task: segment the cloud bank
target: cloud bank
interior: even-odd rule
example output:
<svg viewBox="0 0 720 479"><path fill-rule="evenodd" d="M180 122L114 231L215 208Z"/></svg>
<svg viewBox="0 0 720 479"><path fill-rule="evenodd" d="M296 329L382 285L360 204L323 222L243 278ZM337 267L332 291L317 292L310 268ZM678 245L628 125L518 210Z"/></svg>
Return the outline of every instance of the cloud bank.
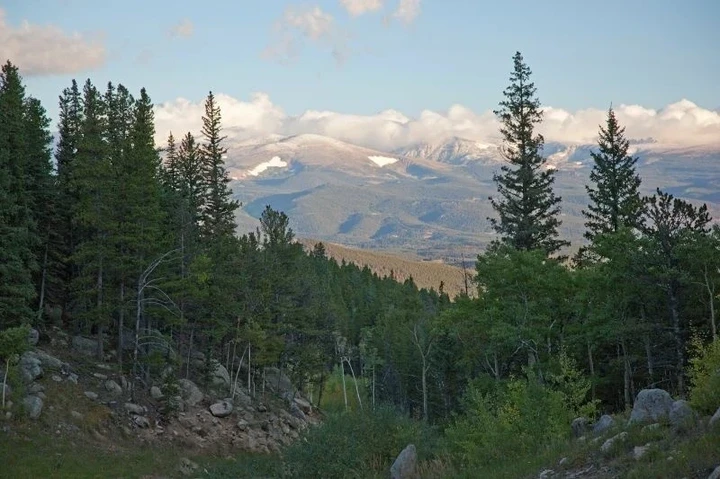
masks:
<svg viewBox="0 0 720 479"><path fill-rule="evenodd" d="M358 16L363 14L380 10L383 6L383 0L340 0L341 5L344 7L351 16Z"/></svg>
<svg viewBox="0 0 720 479"><path fill-rule="evenodd" d="M490 143L499 141L497 120L490 109L479 113L461 105L454 105L442 112L424 110L415 119L395 110L387 110L374 115L356 115L325 111L308 110L297 116L287 115L282 108L272 103L267 93L256 93L247 102L222 94L217 94L216 98L221 109L225 132L232 140L242 140L275 134L288 135L307 133L321 134L359 145L386 151L420 142L439 141L454 136ZM683 146L720 145L720 113L700 107L689 100L684 99L658 110L643 107L639 105L620 105L615 107L616 115L622 126L626 127L626 137L633 139L652 138L662 145ZM544 110L544 120L540 130L548 141L582 144L592 144L597 141L598 125L605 124L607 111L599 109L586 109L573 112L547 106ZM177 138L187 131L199 132L204 100L194 102L182 98L156 106L157 143L162 145L171 130Z"/></svg>
<svg viewBox="0 0 720 479"><path fill-rule="evenodd" d="M90 70L101 66L105 63L107 55L105 47L99 38L90 39L84 37L78 33L69 34L52 25L35 25L24 21L17 27L7 24L5 11L0 7L0 62L4 63L9 60L18 67L24 76L33 76L57 74L70 74Z"/></svg>

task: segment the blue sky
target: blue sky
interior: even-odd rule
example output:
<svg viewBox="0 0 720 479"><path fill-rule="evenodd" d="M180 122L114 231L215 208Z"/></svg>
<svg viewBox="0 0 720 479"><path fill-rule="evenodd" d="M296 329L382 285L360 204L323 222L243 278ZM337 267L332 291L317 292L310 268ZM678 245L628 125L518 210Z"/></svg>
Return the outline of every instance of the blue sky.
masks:
<svg viewBox="0 0 720 479"><path fill-rule="evenodd" d="M5 28L16 29L25 21L37 27L56 26L68 34L79 31L86 39L97 33L107 53L104 65L67 74L24 75L30 93L40 98L52 113L60 90L72 79L90 77L100 85L111 79L135 90L144 85L156 103L182 97L197 101L210 89L243 99L260 90L291 115L310 109L369 114L391 108L416 116L422 109L444 110L457 102L479 112L495 107L507 82L513 53L520 49L532 69L542 103L573 111L587 107L605 108L611 101L657 108L684 98L710 110L720 106L718 83L720 76L720 2L709 0L670 1L608 0L602 2L514 0L491 2L452 0L422 0L418 16L409 24L393 19L387 24L382 20L392 14L399 0L385 0L383 9L352 17L339 1L291 2L283 0L207 0L202 2L62 0L6 0L0 3L5 12ZM262 55L268 47L283 40L274 28L289 7L298 14L316 6L332 18L335 32L317 42L297 34L299 49L290 63ZM192 35L172 37L169 30L183 21L192 23ZM340 45L346 59L339 65L330 50Z"/></svg>

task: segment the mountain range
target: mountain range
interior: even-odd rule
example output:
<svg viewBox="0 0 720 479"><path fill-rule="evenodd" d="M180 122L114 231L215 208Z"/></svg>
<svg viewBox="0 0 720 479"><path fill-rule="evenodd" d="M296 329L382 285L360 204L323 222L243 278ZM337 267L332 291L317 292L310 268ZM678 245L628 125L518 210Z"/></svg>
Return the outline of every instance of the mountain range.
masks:
<svg viewBox="0 0 720 479"><path fill-rule="evenodd" d="M432 143L419 143L392 151L380 151L315 134L302 134L293 136L276 135L243 141L228 140L227 165L235 195L243 204L237 215L239 233L252 230L258 225L257 219L266 205L287 213L296 236L360 247L400 252L424 259L440 259L457 265L462 258L473 258L495 237L486 218L494 216L488 197L497 194L492 174L499 172L504 160L499 145L455 137ZM720 147L681 147L662 144L650 138L632 140L631 153L639 158L637 167L643 181L643 194L652 194L657 187L697 204L707 203L714 217L720 215ZM556 168L555 190L563 200L561 234L577 247L582 243L583 223L581 212L587 205L585 186L592 166L591 152L597 146L548 142L542 152L548 159L548 168Z"/></svg>

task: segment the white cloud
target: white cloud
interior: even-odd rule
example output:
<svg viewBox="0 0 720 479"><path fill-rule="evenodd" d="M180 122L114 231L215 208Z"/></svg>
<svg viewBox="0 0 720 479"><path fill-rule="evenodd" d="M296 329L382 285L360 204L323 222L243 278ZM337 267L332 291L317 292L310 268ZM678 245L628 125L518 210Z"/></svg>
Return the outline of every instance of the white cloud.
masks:
<svg viewBox="0 0 720 479"><path fill-rule="evenodd" d="M286 135L309 133L321 134L360 145L386 151L423 141L437 141L453 136L457 136L486 143L497 143L499 125L491 110L477 113L461 105L454 105L444 112L424 110L415 119L394 110L387 110L374 115L355 115L324 111L309 110L298 116L289 116L265 94L258 93L247 102L224 95L216 95L222 111L223 123L227 136L239 140L275 134ZM720 145L720 113L702 108L687 100L682 100L657 111L637 105L620 105L615 107L616 115L629 138L639 139L652 137L661 144L677 146L688 146L712 144ZM547 140L581 144L596 143L599 124L605 124L607 111L603 109L586 109L573 112L547 106L544 110L544 120L540 130ZM191 102L183 98L156 106L157 141L162 144L171 129L177 138L186 131L199 131L204 101Z"/></svg>
<svg viewBox="0 0 720 479"><path fill-rule="evenodd" d="M187 38L191 37L194 33L194 26L192 22L188 19L184 19L176 24L172 26L169 32L169 35L174 38Z"/></svg>
<svg viewBox="0 0 720 479"><path fill-rule="evenodd" d="M76 73L96 68L104 64L106 59L106 50L100 38L88 39L77 33L68 34L55 25L36 25L23 21L19 26L14 27L6 22L5 11L0 7L0 62L5 63L8 59L19 68L21 73L27 76Z"/></svg>
<svg viewBox="0 0 720 479"><path fill-rule="evenodd" d="M357 16L367 13L377 11L383 7L383 0L340 0L340 2L350 15Z"/></svg>
<svg viewBox="0 0 720 479"><path fill-rule="evenodd" d="M397 8L393 14L393 17L407 24L411 24L420 13L420 0L400 0Z"/></svg>
<svg viewBox="0 0 720 479"><path fill-rule="evenodd" d="M336 26L333 16L323 10L318 6L298 8L290 6L285 11L281 19L274 25L273 32L275 37L271 43L263 52L264 57L278 60L284 63L292 61L299 53L304 43L309 42L328 48L338 64L343 63L347 55L346 38Z"/></svg>

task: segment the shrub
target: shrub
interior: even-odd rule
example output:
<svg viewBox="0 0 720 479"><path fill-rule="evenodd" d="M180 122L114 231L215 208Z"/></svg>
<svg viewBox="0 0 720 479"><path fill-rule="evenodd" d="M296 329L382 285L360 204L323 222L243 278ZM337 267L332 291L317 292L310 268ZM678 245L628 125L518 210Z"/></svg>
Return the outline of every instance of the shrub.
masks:
<svg viewBox="0 0 720 479"><path fill-rule="evenodd" d="M705 346L699 337L695 336L691 341L691 347L693 351L693 356L689 362L688 374L690 382L689 396L692 407L699 412L712 415L720 405L720 339L715 340Z"/></svg>

